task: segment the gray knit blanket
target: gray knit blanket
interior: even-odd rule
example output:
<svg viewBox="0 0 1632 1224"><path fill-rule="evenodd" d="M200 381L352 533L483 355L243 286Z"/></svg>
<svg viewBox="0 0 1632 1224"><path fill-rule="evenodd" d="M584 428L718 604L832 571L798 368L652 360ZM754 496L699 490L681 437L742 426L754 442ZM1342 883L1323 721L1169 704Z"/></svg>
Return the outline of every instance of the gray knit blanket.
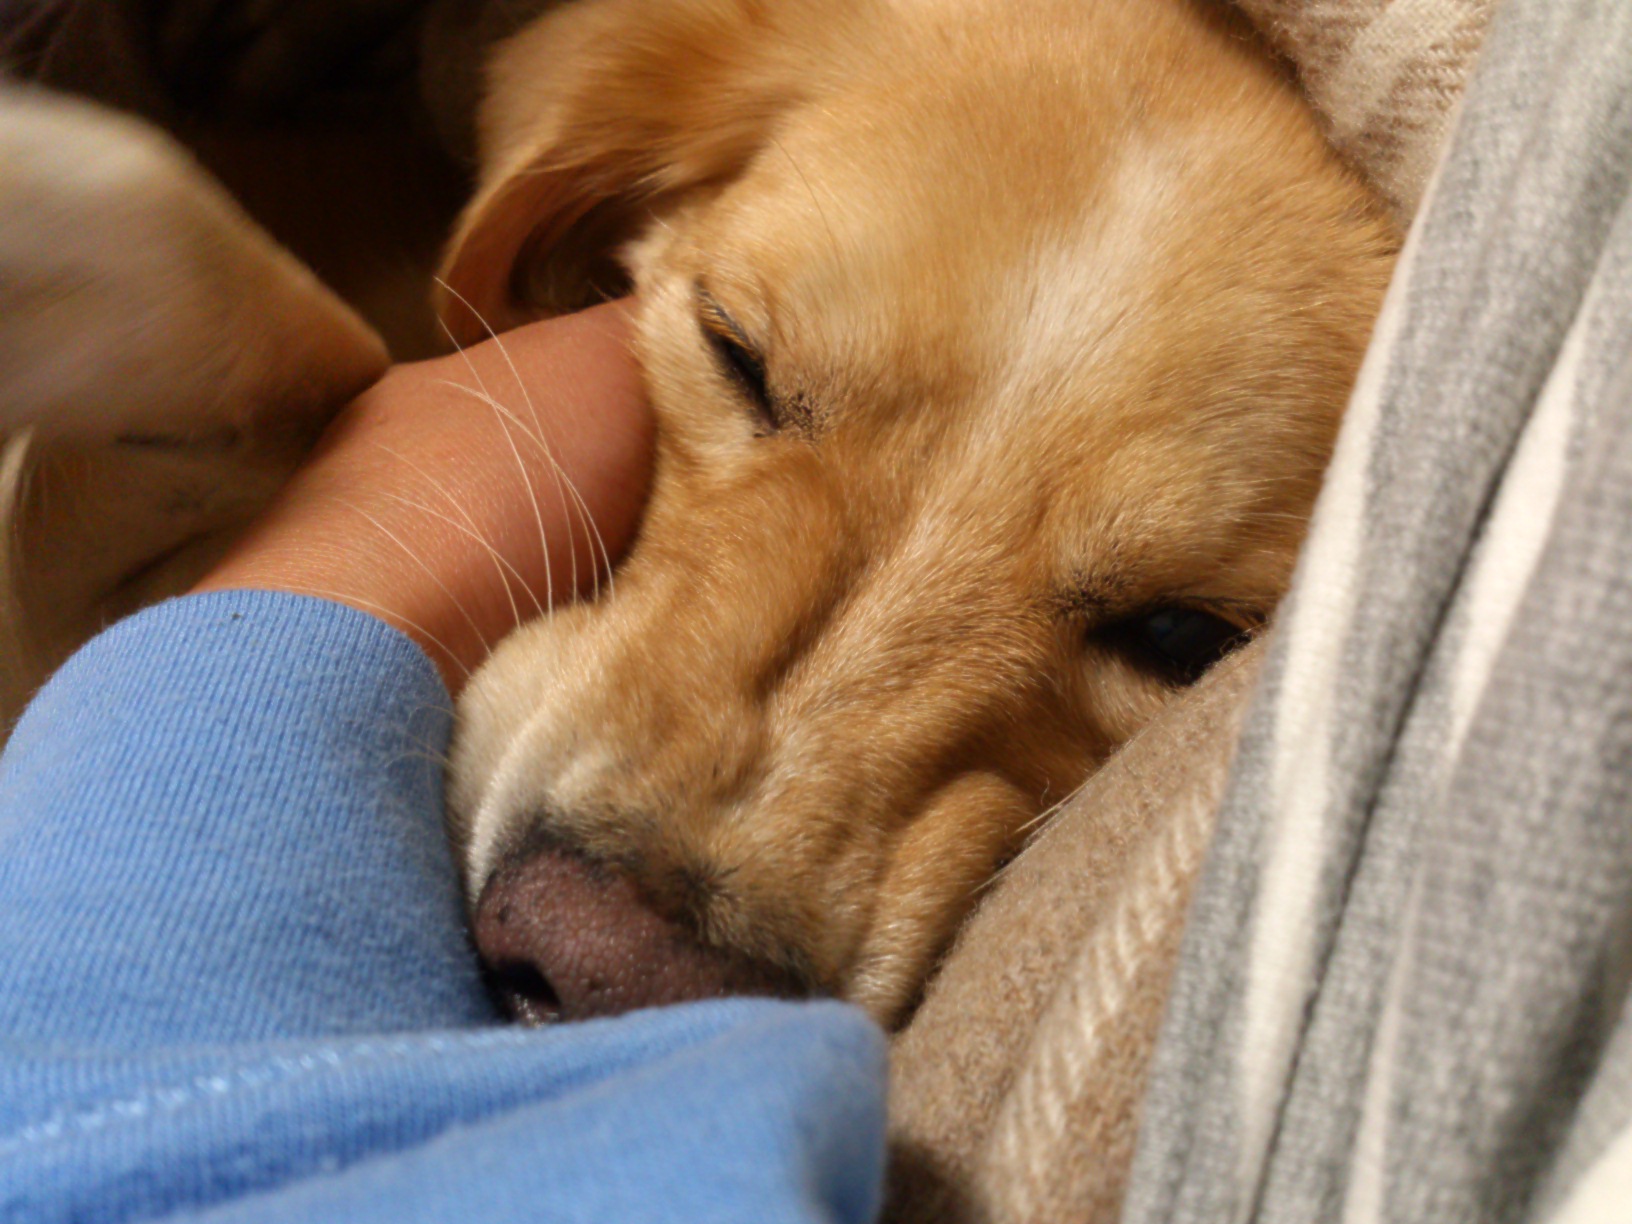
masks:
<svg viewBox="0 0 1632 1224"><path fill-rule="evenodd" d="M1348 416L1298 575L1266 662L1195 898L1155 1058L1123 1220L1129 1223L1632 1222L1632 377L1632 5L1623 0L1506 0L1498 10L1445 160L1426 193Z"/></svg>

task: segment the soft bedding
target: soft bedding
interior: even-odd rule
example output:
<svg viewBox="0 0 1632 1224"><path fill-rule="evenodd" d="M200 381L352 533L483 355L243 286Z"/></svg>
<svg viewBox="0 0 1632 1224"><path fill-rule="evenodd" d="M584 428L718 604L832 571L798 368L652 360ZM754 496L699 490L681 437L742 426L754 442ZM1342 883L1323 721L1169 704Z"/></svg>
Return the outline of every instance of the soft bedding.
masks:
<svg viewBox="0 0 1632 1224"><path fill-rule="evenodd" d="M895 1215L902 1219L1205 1221L1616 1221L1632 1200L1632 1030L1627 1013L1632 913L1632 651L1625 615L1631 569L1632 353L1632 12L1614 2L1510 0L1499 8L1467 97L1459 101L1491 4L1243 2L1297 64L1336 141L1415 221L1286 607L1264 651L1260 684L1223 674L1122 753L994 890L894 1052ZM1231 714L1247 701L1243 734L1225 784ZM1452 121L1456 130L1431 188L1427 172ZM1182 945L1171 982L1151 966ZM1189 910L1174 898L1204 861Z"/></svg>

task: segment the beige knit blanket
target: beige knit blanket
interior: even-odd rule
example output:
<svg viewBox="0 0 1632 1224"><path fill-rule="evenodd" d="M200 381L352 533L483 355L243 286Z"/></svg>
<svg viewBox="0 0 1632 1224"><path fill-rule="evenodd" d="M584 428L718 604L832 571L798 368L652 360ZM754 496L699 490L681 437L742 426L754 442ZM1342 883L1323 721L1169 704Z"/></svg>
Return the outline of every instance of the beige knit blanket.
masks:
<svg viewBox="0 0 1632 1224"><path fill-rule="evenodd" d="M916 1015L894 1043L891 1096L892 1164L889 1220L916 1224L1109 1223L1117 1218L1137 1132L1138 1107L1193 880L1202 860L1261 647L1254 646L1210 677L1099 772L987 894ZM1405 225L1423 195L1496 0L1236 0L1294 66L1333 143L1388 198Z"/></svg>
<svg viewBox="0 0 1632 1224"><path fill-rule="evenodd" d="M1295 67L1310 101L1324 120L1329 140L1390 200L1402 222L1409 222L1425 189L1495 6L1495 0L1234 0Z"/></svg>

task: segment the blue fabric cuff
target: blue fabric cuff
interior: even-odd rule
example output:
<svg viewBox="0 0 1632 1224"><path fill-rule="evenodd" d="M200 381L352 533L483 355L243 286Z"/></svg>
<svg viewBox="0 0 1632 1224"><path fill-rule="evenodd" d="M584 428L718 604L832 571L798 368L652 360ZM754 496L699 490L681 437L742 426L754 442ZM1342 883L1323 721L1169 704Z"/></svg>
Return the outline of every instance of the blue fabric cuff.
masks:
<svg viewBox="0 0 1632 1224"><path fill-rule="evenodd" d="M450 698L430 662L413 642L372 616L324 600L272 592L225 592L174 600L138 614L94 639L53 678L20 721L0 768L0 1033L126 1049L179 1041L228 1041L441 1027L494 1020L463 934L461 903L441 824L442 763L451 721Z"/></svg>
<svg viewBox="0 0 1632 1224"><path fill-rule="evenodd" d="M480 983L441 826L442 761L450 724L449 696L418 646L372 617L326 601L260 591L185 597L128 619L81 650L37 697L0 761L0 1218L34 1222L150 1219L417 1221L867 1221L879 1210L883 1162L884 1037L858 1010L838 1004L738 1000L656 1010L610 1021L530 1031L499 1025Z"/></svg>

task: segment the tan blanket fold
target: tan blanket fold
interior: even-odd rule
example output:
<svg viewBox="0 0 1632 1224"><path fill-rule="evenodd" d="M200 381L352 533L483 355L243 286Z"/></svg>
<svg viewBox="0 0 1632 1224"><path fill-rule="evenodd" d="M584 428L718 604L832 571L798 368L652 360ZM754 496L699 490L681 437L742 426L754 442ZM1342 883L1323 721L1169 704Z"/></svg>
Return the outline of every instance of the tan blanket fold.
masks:
<svg viewBox="0 0 1632 1224"><path fill-rule="evenodd" d="M1195 872L1200 863L1261 650L1257 643L1215 671L1177 707L1125 748L1070 801L1043 835L994 885L893 1049L891 1093L893 1168L889 1219L896 1221L1107 1221L1115 1219L1135 1137L1136 1111Z"/></svg>
<svg viewBox="0 0 1632 1224"><path fill-rule="evenodd" d="M1402 223L1409 222L1419 204L1483 39L1497 0L1235 0L1273 45L1296 66L1306 94L1325 122L1328 138L1389 199Z"/></svg>

